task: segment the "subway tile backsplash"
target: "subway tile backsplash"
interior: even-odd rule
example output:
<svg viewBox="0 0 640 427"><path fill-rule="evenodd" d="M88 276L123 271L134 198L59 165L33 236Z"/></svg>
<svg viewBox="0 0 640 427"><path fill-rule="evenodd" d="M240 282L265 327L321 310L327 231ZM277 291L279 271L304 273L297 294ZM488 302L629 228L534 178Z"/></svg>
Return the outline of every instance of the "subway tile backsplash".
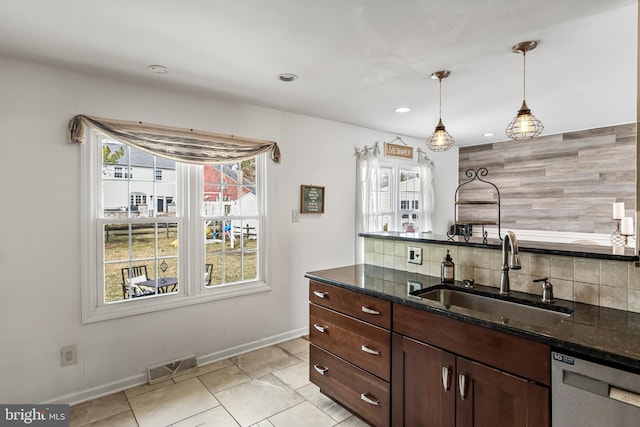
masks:
<svg viewBox="0 0 640 427"><path fill-rule="evenodd" d="M557 298L635 312L640 312L640 269L631 262L569 257L520 252L522 269L509 271L513 290L530 293L540 294L540 284L532 281L538 277L547 277L554 286L554 296ZM439 276L441 263L448 249L455 264L455 276L456 280L473 279L479 284L499 287L501 268L501 250L425 243L411 242L411 246L423 248L423 265L409 264L407 260L407 243L395 240L365 238L365 263L400 270L435 276Z"/></svg>

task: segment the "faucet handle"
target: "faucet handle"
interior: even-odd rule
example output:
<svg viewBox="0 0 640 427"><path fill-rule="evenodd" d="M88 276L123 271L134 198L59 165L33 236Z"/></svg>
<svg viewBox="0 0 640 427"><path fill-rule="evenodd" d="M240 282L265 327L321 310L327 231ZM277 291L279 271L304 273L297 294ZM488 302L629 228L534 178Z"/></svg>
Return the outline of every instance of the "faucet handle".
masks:
<svg viewBox="0 0 640 427"><path fill-rule="evenodd" d="M541 299L543 303L552 303L553 301L553 285L548 281L548 277L540 277L542 278L534 279L533 282L542 282L542 295Z"/></svg>

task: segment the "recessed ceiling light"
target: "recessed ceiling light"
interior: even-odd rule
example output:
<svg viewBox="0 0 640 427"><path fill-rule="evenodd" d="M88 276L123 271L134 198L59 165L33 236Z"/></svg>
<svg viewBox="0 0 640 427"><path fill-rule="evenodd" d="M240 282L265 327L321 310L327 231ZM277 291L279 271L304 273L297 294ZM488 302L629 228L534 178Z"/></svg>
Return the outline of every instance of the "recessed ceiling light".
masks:
<svg viewBox="0 0 640 427"><path fill-rule="evenodd" d="M150 65L148 68L150 71L159 74L167 74L168 72L168 68L164 66L160 65Z"/></svg>
<svg viewBox="0 0 640 427"><path fill-rule="evenodd" d="M395 112L399 113L403 113L410 112L411 110L411 108L407 107L399 107L395 109Z"/></svg>
<svg viewBox="0 0 640 427"><path fill-rule="evenodd" d="M280 74L276 77L281 81L286 82L292 82L298 79L298 76L294 74L290 73L282 73L284 74Z"/></svg>
<svg viewBox="0 0 640 427"><path fill-rule="evenodd" d="M486 137L494 136L496 134L489 132L488 133L484 133L483 136Z"/></svg>

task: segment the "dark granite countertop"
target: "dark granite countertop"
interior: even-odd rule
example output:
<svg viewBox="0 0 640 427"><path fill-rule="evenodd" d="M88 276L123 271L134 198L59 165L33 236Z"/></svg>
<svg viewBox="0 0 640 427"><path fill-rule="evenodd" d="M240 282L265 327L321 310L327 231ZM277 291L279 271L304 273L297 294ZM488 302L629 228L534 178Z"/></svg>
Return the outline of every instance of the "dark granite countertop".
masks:
<svg viewBox="0 0 640 427"><path fill-rule="evenodd" d="M455 306L447 306L440 302L414 296L409 293L442 285L440 278L364 264L360 264L306 273L305 277L422 310L444 315L452 318L548 344L556 351L565 352L611 366L640 373L640 313L636 313L562 300L557 300L553 305L558 310L573 310L573 315L552 326L538 326L512 319L506 324L499 314L487 314ZM485 293L493 293L495 297L503 299L518 299L527 304L542 306L539 296L517 292L513 292L507 297L497 295L497 289L483 286L475 286L472 292ZM453 286L464 290L464 284L456 281Z"/></svg>
<svg viewBox="0 0 640 427"><path fill-rule="evenodd" d="M518 239L518 247L520 251L553 255L600 259L623 261L631 262L640 260L634 249L630 248L603 246L558 243L531 241L525 241ZM438 235L427 233L385 232L376 232L374 233L359 233L359 236L364 237L391 240L431 243L436 243L448 245L496 249L501 250L501 241L497 239L488 239L487 244L483 243L481 238L471 238L467 243L462 236L454 236L450 238L445 235Z"/></svg>

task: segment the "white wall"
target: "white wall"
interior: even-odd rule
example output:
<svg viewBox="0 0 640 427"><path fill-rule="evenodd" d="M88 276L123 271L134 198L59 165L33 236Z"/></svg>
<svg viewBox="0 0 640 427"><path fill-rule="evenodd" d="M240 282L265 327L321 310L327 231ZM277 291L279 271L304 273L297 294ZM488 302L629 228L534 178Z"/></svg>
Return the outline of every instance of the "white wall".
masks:
<svg viewBox="0 0 640 427"><path fill-rule="evenodd" d="M143 381L145 367L191 354L210 360L304 333L307 327L307 287L303 272L354 263L354 238L355 160L352 147L390 139L396 136L334 122L225 101L211 97L141 86L22 61L0 57L0 196L1 204L0 284L0 402L78 401ZM282 164L269 166L269 280L273 291L85 325L81 324L80 266L80 146L66 142L66 126L71 117L79 113L114 118L138 120L278 141L282 152ZM436 163L436 199L447 208L435 214L437 232L444 232L452 213L451 201L457 182L457 152L432 155ZM291 222L291 209L298 208L300 184L326 185L326 214L301 216L300 222ZM78 346L78 364L60 367L60 348L71 343ZM405 139L416 146L422 141Z"/></svg>

